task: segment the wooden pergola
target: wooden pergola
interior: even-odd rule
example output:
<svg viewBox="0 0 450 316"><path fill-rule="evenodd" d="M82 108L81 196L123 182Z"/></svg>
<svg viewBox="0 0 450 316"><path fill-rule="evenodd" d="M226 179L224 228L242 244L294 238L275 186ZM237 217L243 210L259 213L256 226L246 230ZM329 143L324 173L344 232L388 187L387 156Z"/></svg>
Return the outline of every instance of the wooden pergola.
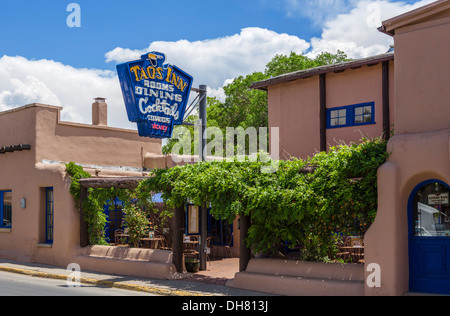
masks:
<svg viewBox="0 0 450 316"><path fill-rule="evenodd" d="M81 186L80 211L80 246L85 247L89 245L88 229L87 224L84 220L82 207L83 201L88 195L88 188L108 188L135 189L145 177L109 177L97 178L93 177L78 180ZM173 264L175 265L177 272L182 273L184 270L184 252L183 235L185 228L185 211L184 207L174 208L173 235ZM240 219L240 271L245 271L251 256L251 251L243 242L247 235L250 224L250 217L242 215ZM200 270L206 270L206 257L207 211L207 207L200 207L200 222L205 224L201 226L201 233L199 254L200 258Z"/></svg>

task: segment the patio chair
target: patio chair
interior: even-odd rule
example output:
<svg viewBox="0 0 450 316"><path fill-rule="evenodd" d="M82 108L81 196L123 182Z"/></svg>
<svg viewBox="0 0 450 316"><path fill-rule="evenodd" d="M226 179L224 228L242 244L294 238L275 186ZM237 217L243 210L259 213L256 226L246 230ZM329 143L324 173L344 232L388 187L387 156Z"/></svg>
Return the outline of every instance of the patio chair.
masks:
<svg viewBox="0 0 450 316"><path fill-rule="evenodd" d="M162 239L159 247L158 248L158 249L165 250L173 250L168 246L166 238L162 235L157 235L156 238L160 238Z"/></svg>
<svg viewBox="0 0 450 316"><path fill-rule="evenodd" d="M351 259L351 256L349 251L345 249L342 248L351 246L351 241L349 237L344 237L343 241L339 246L339 252L335 255L339 258L342 258L345 262L349 260L347 259Z"/></svg>
<svg viewBox="0 0 450 316"><path fill-rule="evenodd" d="M210 261L210 265L211 265L211 261L210 254L212 258L212 238L210 235L206 240L206 244L207 250L209 249L209 254L208 251L206 252L207 257L207 261Z"/></svg>
<svg viewBox="0 0 450 316"><path fill-rule="evenodd" d="M230 239L228 243L229 244L224 246L225 252L228 252L231 258L233 258L232 252L231 250L231 246L233 239L234 232L233 232L230 237Z"/></svg>

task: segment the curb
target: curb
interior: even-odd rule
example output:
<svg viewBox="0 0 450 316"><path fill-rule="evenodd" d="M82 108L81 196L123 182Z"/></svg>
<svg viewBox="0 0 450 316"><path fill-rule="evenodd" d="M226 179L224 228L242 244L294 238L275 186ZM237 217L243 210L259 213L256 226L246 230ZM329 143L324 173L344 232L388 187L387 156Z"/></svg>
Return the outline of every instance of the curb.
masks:
<svg viewBox="0 0 450 316"><path fill-rule="evenodd" d="M148 293L164 296L215 296L211 294L189 291L175 290L161 289L161 288L145 286L122 282L115 282L111 281L101 280L90 278L80 277L78 281L83 284L87 284L91 285L111 288L115 288ZM67 280L71 277L69 275L61 274L57 274L38 271L16 268L0 266L0 271L13 273L25 275L33 277L42 278L63 280Z"/></svg>

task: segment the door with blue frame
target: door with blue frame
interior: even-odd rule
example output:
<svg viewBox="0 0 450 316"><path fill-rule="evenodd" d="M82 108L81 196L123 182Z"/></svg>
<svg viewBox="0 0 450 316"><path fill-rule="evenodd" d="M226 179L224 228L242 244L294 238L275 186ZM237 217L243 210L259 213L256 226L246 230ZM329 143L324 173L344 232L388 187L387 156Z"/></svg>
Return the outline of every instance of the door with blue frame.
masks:
<svg viewBox="0 0 450 316"><path fill-rule="evenodd" d="M411 292L418 292L442 294L450 294L450 206L449 201L450 189L449 185L439 180L428 180L417 185L411 194L408 203L409 245L409 270L410 276L409 280Z"/></svg>
<svg viewBox="0 0 450 316"><path fill-rule="evenodd" d="M112 201L108 200L104 206L104 212L106 216L107 220L105 227L105 238L108 243L115 242L115 234L116 230L123 229L123 211L122 213L123 205L123 201L117 198Z"/></svg>
<svg viewBox="0 0 450 316"><path fill-rule="evenodd" d="M233 235L233 225L229 223L225 220L219 219L214 218L210 213L211 208L207 208L207 234L212 237L212 245L216 245L220 246L227 245L233 246L232 233ZM192 204L186 204L185 223L185 235L199 235L201 230L201 224L199 207Z"/></svg>

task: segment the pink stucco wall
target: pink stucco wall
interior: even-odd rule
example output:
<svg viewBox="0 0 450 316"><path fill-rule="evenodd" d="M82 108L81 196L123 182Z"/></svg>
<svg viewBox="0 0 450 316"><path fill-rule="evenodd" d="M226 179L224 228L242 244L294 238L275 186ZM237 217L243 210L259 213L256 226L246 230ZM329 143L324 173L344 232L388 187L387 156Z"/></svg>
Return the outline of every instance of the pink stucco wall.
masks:
<svg viewBox="0 0 450 316"><path fill-rule="evenodd" d="M377 217L365 236L365 264L376 263L380 265L382 287L365 288L366 295L402 295L409 290L409 268L407 204L413 188L424 180L437 179L450 184L450 91L449 87L450 79L450 7L440 0L437 4L441 10L431 15L419 12L408 14L392 22L398 25L395 29L395 109L395 136L388 142L388 150L391 154L387 161L378 171L378 208ZM426 17L420 20L421 15Z"/></svg>
<svg viewBox="0 0 450 316"><path fill-rule="evenodd" d="M36 111L36 161L40 161L44 159L58 161L75 161L81 164L106 165L113 166L126 166L140 168L143 166L144 155L148 153L161 154L161 140L139 137L136 131L116 128L105 126L99 126L59 121L59 113L63 108L51 107L37 107L33 110Z"/></svg>
<svg viewBox="0 0 450 316"><path fill-rule="evenodd" d="M396 58L400 60L396 67L397 74L396 81L397 101L396 114L396 131L400 134L422 132L450 128L450 94L448 74L450 70L450 38L449 25L450 21L449 11L445 17L413 25L409 25L396 30L395 40Z"/></svg>
<svg viewBox="0 0 450 316"><path fill-rule="evenodd" d="M388 149L391 155L386 163L378 169L378 210L376 219L365 235L365 266L374 263L380 264L382 288L366 288L366 295L402 295L409 291L408 231L407 208L408 200L414 187L423 181L431 179L438 179L450 184L450 129L437 131L394 136L389 142Z"/></svg>
<svg viewBox="0 0 450 316"><path fill-rule="evenodd" d="M450 184L450 68L450 7L448 1L439 0L429 5L384 22L382 31L395 35L395 65L391 61L390 70L390 84L391 124L394 124L394 135L388 143L389 159L378 169L378 212L375 220L364 237L365 248L364 281L373 276L372 272L379 272L376 285L365 282L364 294L368 296L383 295L403 295L409 291L408 208L408 200L415 186L426 180L437 179ZM379 101L381 96L379 65L372 67L327 74L327 107L339 106L375 100L376 107L376 123L380 121ZM284 294L294 293L298 284L288 284L283 277L278 277L280 261L274 264L264 261L264 271L251 271L252 266L247 272L236 275L238 282L244 281L240 286L248 288L262 286L261 280L270 278L271 286L267 280L263 285L276 292ZM283 89L283 83L269 88L269 114L282 112L282 108L289 110L268 122L272 126L288 122L285 118L298 115L299 110L292 104L302 102L293 96L294 84L298 90L304 90L302 79L288 85L291 89ZM308 134L309 125L305 124L305 130L298 126L290 126L290 130L279 131L284 151L297 152L300 156L303 151L289 146L300 146L293 141L286 141L287 136ZM336 137L352 139L353 128L342 128L327 132L327 139ZM367 136L379 136L379 126L367 126L363 133ZM290 93L293 95L280 97L280 93ZM312 152L316 149L313 144L309 151ZM314 281L317 276L311 275ZM319 129L316 121L315 129ZM364 100L369 97L374 100Z"/></svg>
<svg viewBox="0 0 450 316"><path fill-rule="evenodd" d="M375 102L375 124L360 126L355 126L327 129L327 142L331 147L343 140L347 143L360 141L362 135L369 138L380 137L383 132L383 126L382 122L383 114L382 83L382 64L379 63L373 66L366 66L359 69L351 69L347 70L343 73L329 73L326 78L327 100L327 108L343 106L368 102ZM392 125L394 122L394 113L393 109L394 101L394 62L390 62L389 72L390 94L390 120Z"/></svg>
<svg viewBox="0 0 450 316"><path fill-rule="evenodd" d="M61 162L73 161L80 164L93 165L89 170L93 173L97 169L101 176L103 171L106 175L143 176L138 170L143 167L144 157L150 154L157 155L161 153L161 141L149 139L140 138L136 131L100 126L63 122L59 120L60 107L34 104L0 113L0 146L6 146L22 144L31 144L31 151L17 151L0 155L0 190L12 190L12 228L0 228L0 258L24 261L32 261L55 265L64 266L71 262L80 245L80 214L69 191L70 181ZM45 206L45 187L54 187L54 240L52 245L44 244ZM115 167L131 167L130 171L101 169L106 166ZM26 208L21 208L21 198L26 198Z"/></svg>
<svg viewBox="0 0 450 316"><path fill-rule="evenodd" d="M316 75L305 79L298 79L294 81L281 83L268 86L269 127L279 127L279 151L280 159L301 158L305 159L312 156L320 150L320 105L319 76ZM326 73L326 109L368 102L375 102L375 124L368 125L331 128L326 130L326 135L328 147L335 146L340 143L347 143L360 141L362 135L366 137L381 137L383 132L382 65L378 64L369 66L363 66L357 69L349 69L338 73L330 72ZM394 125L394 61L389 61L389 74L390 124Z"/></svg>
<svg viewBox="0 0 450 316"><path fill-rule="evenodd" d="M318 76L306 79L300 79L292 82L270 86L268 90L269 118L269 127L279 127L279 151L280 159L289 159L292 157L305 157L310 156L317 150L319 150L319 92L319 83Z"/></svg>

